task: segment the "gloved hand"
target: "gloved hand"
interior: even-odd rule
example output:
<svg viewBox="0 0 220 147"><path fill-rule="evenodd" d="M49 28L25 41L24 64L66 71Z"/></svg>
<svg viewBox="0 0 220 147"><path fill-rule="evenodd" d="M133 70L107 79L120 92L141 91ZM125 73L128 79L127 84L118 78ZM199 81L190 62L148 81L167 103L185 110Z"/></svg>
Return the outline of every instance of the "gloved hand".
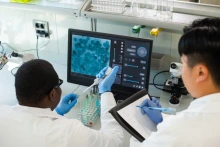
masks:
<svg viewBox="0 0 220 147"><path fill-rule="evenodd" d="M67 95L62 98L58 105L55 109L55 110L58 114L63 115L69 112L72 107L77 103L77 100L78 96L76 94L72 93L71 93Z"/></svg>
<svg viewBox="0 0 220 147"><path fill-rule="evenodd" d="M153 97L152 96L152 101L149 99L144 100L141 105L141 111L143 115L146 114L154 123L158 124L162 122L163 120L163 118L160 110L151 110L147 107L156 107L161 108L161 106L158 100L157 100Z"/></svg>
<svg viewBox="0 0 220 147"><path fill-rule="evenodd" d="M115 80L117 72L118 72L119 67L117 66L115 66L112 70L112 72L106 77L105 78L105 79L100 82L98 86L99 90L99 94L100 92L101 94L107 91L111 91L111 87L113 84ZM106 67L102 69L99 73L99 74L96 75L97 78L102 78L105 74L105 73L108 68L109 67Z"/></svg>

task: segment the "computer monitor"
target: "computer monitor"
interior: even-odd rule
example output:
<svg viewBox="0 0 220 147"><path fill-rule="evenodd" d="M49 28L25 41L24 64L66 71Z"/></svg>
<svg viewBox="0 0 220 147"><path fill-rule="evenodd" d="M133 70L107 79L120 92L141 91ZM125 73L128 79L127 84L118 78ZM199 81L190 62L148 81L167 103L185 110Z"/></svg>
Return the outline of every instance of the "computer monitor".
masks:
<svg viewBox="0 0 220 147"><path fill-rule="evenodd" d="M117 74L116 79L112 87L112 92L118 94L131 95L140 90L144 88L148 89L149 81L150 65L151 59L152 45L153 41L148 39L136 38L125 36L109 34L81 30L69 29L68 34L68 57L67 80L68 82L87 86L91 85L94 81L95 77L104 67L109 66L113 68L115 66L119 66L119 70Z"/></svg>

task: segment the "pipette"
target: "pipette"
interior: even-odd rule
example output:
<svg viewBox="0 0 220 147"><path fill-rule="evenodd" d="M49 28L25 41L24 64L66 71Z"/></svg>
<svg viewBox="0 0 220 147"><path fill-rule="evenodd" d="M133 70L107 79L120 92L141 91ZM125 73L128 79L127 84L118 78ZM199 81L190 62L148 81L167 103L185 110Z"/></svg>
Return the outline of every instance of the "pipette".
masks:
<svg viewBox="0 0 220 147"><path fill-rule="evenodd" d="M113 68L109 67L108 68L105 73L104 77L100 78L96 78L94 81L94 83L83 91L83 93L87 91L93 87L93 86L97 85L107 76L111 73L112 69Z"/></svg>
<svg viewBox="0 0 220 147"><path fill-rule="evenodd" d="M175 110L177 109L173 108L168 107L170 108L164 108L152 107L148 107L149 109L154 110L159 110L163 112L168 112L173 113L177 111ZM140 106L135 106L141 108L143 107Z"/></svg>

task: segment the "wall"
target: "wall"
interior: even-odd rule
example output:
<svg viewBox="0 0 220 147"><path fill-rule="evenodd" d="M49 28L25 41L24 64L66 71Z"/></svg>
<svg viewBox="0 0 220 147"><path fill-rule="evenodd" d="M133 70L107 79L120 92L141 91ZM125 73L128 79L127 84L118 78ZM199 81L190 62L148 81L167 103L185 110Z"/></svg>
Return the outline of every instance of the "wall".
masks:
<svg viewBox="0 0 220 147"><path fill-rule="evenodd" d="M40 58L48 60L48 61L65 65L67 64L67 38L68 28L80 29L87 30L91 30L91 20L89 19L79 17L75 17L68 15L63 15L52 13L11 9L7 8L2 8L4 9L0 9L0 40L7 43L13 47L21 51L28 49L34 49L36 45L36 38L34 28L32 23L33 19L48 21L50 29L52 33L49 44L45 47L39 53ZM171 59L165 63L167 68L171 61L178 61L179 63L179 58L177 50L177 46L181 33L172 32L169 30L163 30L157 38L157 40L149 36L150 26L142 29L141 34L140 32L139 37L143 38L147 38L154 39L153 52L162 53L168 55ZM122 23L103 20L97 20L97 31L102 32L123 35L129 36L138 37L138 35L131 32L131 28L136 24L128 24ZM156 83L163 84L168 76L168 74L162 74L156 79ZM160 96L161 91L157 90L151 85L149 89L150 94L156 96ZM48 38L39 38L39 48L48 42ZM159 70L151 70L150 78L151 77L150 83L152 82L152 78ZM33 53L36 55L36 51L30 51Z"/></svg>

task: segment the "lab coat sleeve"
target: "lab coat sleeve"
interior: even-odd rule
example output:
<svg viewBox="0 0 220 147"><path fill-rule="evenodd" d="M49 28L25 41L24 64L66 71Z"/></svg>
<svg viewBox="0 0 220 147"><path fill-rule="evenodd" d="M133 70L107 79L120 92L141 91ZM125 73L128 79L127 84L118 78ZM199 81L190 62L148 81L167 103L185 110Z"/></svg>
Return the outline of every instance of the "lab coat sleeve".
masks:
<svg viewBox="0 0 220 147"><path fill-rule="evenodd" d="M124 136L122 127L119 125L109 112L109 110L115 106L116 104L115 100L112 93L111 92L107 92L101 95L101 128L99 131L91 129L83 125L80 121L74 120L71 128L73 128L71 132L68 131L70 134L66 141L67 147L72 147L73 145L79 147L121 147L123 146L123 142Z"/></svg>
<svg viewBox="0 0 220 147"><path fill-rule="evenodd" d="M130 138L130 147L140 147L141 146L141 142L139 141L136 138L133 137ZM167 115L167 114L162 113L163 119L165 121L165 119L169 118L170 116L172 116L172 115ZM150 136L145 139L148 139ZM144 146L142 145L142 147ZM143 144L145 144L143 143Z"/></svg>
<svg viewBox="0 0 220 147"><path fill-rule="evenodd" d="M100 131L106 134L112 140L114 140L119 144L114 146L122 146L124 138L123 130L122 128L109 112L109 110L116 106L116 103L113 94L111 92L107 92L101 95L101 127Z"/></svg>
<svg viewBox="0 0 220 147"><path fill-rule="evenodd" d="M158 124L157 128L157 132L152 132L150 136L143 142L141 143L140 147L174 147L181 146L181 140L185 140L184 139L177 135L181 133L177 132L177 130L179 130L177 126L179 126L178 123L178 117L176 120L175 116L171 116L166 119L160 124Z"/></svg>

